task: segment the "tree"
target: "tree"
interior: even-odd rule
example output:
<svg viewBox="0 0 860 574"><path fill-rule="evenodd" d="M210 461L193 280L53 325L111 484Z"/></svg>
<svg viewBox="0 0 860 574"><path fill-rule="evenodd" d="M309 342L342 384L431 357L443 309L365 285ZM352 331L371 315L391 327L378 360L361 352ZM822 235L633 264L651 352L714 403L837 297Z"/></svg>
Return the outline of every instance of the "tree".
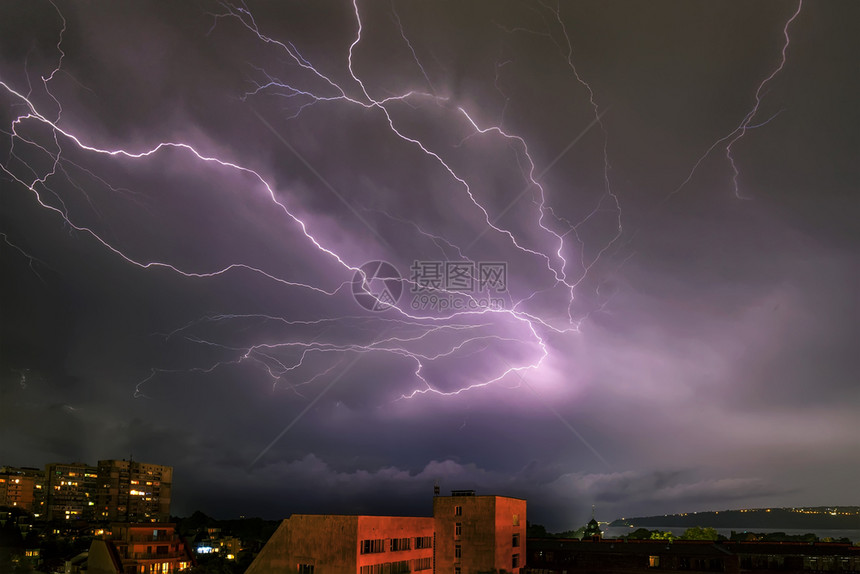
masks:
<svg viewBox="0 0 860 574"><path fill-rule="evenodd" d="M548 537L546 529L543 525L527 522L527 537L544 538Z"/></svg>
<svg viewBox="0 0 860 574"><path fill-rule="evenodd" d="M651 532L647 529L643 528L639 528L627 535L627 539L636 540L645 540L651 538Z"/></svg>
<svg viewBox="0 0 860 574"><path fill-rule="evenodd" d="M682 540L710 540L714 541L718 540L720 536L716 529L709 527L704 528L696 526L687 529L680 538Z"/></svg>
<svg viewBox="0 0 860 574"><path fill-rule="evenodd" d="M667 540L671 541L676 539L677 537L673 535L671 531L663 531L655 530L650 533L650 540Z"/></svg>
<svg viewBox="0 0 860 574"><path fill-rule="evenodd" d="M581 527L575 530L567 530L562 532L558 532L553 534L549 534L550 537L572 539L581 539L583 536L585 531L585 527Z"/></svg>

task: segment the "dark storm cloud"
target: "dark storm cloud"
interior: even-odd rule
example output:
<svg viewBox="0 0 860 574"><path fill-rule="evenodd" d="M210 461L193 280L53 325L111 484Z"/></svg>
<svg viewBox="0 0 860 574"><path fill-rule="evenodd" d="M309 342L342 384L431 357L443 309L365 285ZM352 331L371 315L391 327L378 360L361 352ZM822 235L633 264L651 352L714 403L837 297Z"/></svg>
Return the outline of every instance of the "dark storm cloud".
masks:
<svg viewBox="0 0 860 574"><path fill-rule="evenodd" d="M845 459L858 445L856 189L858 166L855 5L807 3L792 26L786 66L766 88L754 126L733 148L742 200L733 194L731 165L719 146L689 175L708 147L734 130L753 106L756 87L779 62L783 28L794 3L566 3L558 16L543 4L359 3L364 35L353 51L354 69L377 100L415 89L430 94L387 106L392 122L408 137L418 138L467 181L486 216L437 160L392 132L382 111L341 100L312 103L305 91L335 99L339 90L290 58L281 45L262 41L218 4L62 4L64 60L47 93L41 80L55 68L61 20L49 2L12 2L0 18L0 78L55 121L62 101L61 126L89 145L140 152L168 139L259 172L272 191L253 175L170 148L137 160L92 154L61 137L63 173L51 177L41 197L136 261L164 261L201 274L239 262L249 267L206 278L136 267L39 205L31 192L10 178L48 173L54 160L22 137L53 150L50 128L23 121L13 146L9 126L26 109L19 98L2 89L2 288L2 464L39 465L47 462L127 457L176 466L174 512L281 517L291 512L428 513L432 483L529 498L530 518L558 530L580 526L596 503L602 518L746 505L851 503L859 468ZM560 334L538 327L548 354L539 367L454 396L409 393L428 388L449 392L485 382L511 367L537 361L544 351L524 322L505 315L465 317L429 334L426 325L396 323L396 313L368 314L351 297L352 272L315 247L273 197L307 225L308 231L351 265L384 258L407 276L413 259L458 259L457 245L476 261L506 261L512 300L536 294L519 308L557 328L578 319L580 332ZM366 101L346 62L357 28L351 4L265 4L249 6L263 35L289 44L355 100ZM498 125L524 139L552 214L543 223L565 237L566 271L578 281L572 305L542 258L515 249L507 235L487 229L485 218L513 232L522 246L554 256L558 241L537 225L539 189L527 179L530 165L522 142L476 132L460 107L482 128ZM603 124L591 126L595 112L570 63L592 89ZM250 94L274 78L294 86ZM371 344L390 340L365 355L342 346ZM419 370L410 352L436 357ZM332 345L309 353L291 343ZM223 492L246 493L225 504ZM399 18L417 61L396 26ZM283 283L303 282L333 294Z"/></svg>

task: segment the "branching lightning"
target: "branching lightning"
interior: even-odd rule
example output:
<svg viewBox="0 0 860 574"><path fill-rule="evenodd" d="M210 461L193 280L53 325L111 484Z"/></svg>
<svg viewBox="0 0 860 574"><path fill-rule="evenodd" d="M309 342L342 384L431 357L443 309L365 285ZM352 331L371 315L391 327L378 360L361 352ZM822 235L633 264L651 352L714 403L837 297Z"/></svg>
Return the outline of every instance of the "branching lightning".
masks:
<svg viewBox="0 0 860 574"><path fill-rule="evenodd" d="M228 366L251 365L260 369L271 382L273 393L284 387L293 392L317 382L340 378L355 361L347 358L375 353L412 363L412 376L398 400L429 395L452 396L506 381L515 386L525 371L539 371L553 351L547 337L578 334L582 318L575 318L573 308L578 289L623 235L621 200L612 183L609 132L603 120L608 107L599 106L596 92L574 63L574 45L559 5L535 7L546 25L546 32L497 24L507 34L527 33L555 44L568 71L584 90L583 105L591 108L594 124L602 131L603 191L591 209L572 216L559 211L541 180L548 169L579 140L580 134L550 163L535 158L526 138L501 125L488 124L478 111L444 93L444 80L436 78L422 63L419 46L411 42L407 27L392 4L391 21L418 75L415 88L382 97L376 94L383 90L364 77L357 57L366 38L360 1L351 0L355 34L342 58L349 76L345 83L307 59L291 41L268 35L248 6L224 1L200 17L213 18L208 37L214 42L220 25L229 19L263 47L275 50L300 72L289 78L268 70L264 62L249 63L254 83L237 97L263 120L253 105L262 95L281 97L287 106L280 120L299 122L308 109L321 106L345 106L370 115L403 145L418 151L465 200L485 227L470 245L461 244L396 213L377 212L436 245L446 261L450 254L463 261L475 260L474 245L485 233L502 240L521 257L540 262L543 287L508 296L506 308L475 308L423 314L399 302L383 315L348 315L307 320L260 314L214 314L199 318L162 335L165 341L179 340L211 351L220 358L206 364L185 368L155 368L135 386L135 396L146 397L146 388L157 376L173 373L209 373ZM22 89L0 77L0 87L8 97L14 118L3 132L9 139L9 151L0 171L73 232L81 233L125 263L143 271L162 270L188 279L203 280L247 272L290 291L300 290L320 299L344 296L364 261L354 261L287 200L291 190L279 189L272 174L243 165L238 159L204 153L195 142L165 141L144 149L107 149L94 145L86 133L72 132L64 120L76 112L53 93L51 83L61 73L66 55L63 46L68 24L56 3L49 1L60 18L56 66L41 78L42 90L56 109L42 109L29 85ZM108 182L108 178L68 157L67 150L120 162L139 162L171 152L180 154L190 165L244 178L249 187L236 193L263 192L271 209L304 238L304 248L319 256L319 265L336 270L337 280L325 286L239 259L215 268L194 268L171 261L134 255L94 225L83 221L63 199L63 181L81 194L98 216L99 204L71 174L78 174L111 193L137 202L142 194ZM506 208L498 211L450 156L451 152L416 134L393 112L394 106L411 105L411 114L422 114L421 102L448 110L448 120L467 133L470 146L486 141L503 142L517 160L526 189ZM434 361L515 347L521 358L494 362L496 366L467 384L448 390L426 373ZM755 124L766 85L784 68L789 42L788 28L801 12L802 0L785 26L781 62L756 88L753 106L735 129L712 145L673 194L683 189L706 156L721 145L732 168L734 193L741 198L733 146L750 130L765 124L771 119ZM588 258L580 229L600 212L611 212L615 220L607 239L591 249L597 254ZM521 197L530 192L535 199L521 213L528 222L528 234L502 223L502 218ZM536 310L531 304L538 296L563 290L564 304L554 311ZM503 93L499 79L510 59L495 64L495 86L504 99L503 117L509 98ZM478 295L435 288L435 293L477 303ZM205 335L203 327L219 326L219 332L244 331L245 337ZM311 326L323 329L310 335L304 329ZM345 339L340 333L347 325L351 334ZM380 325L393 334L380 336ZM417 286L407 278L406 287Z"/></svg>
<svg viewBox="0 0 860 574"><path fill-rule="evenodd" d="M740 171L735 161L733 146L743 138L749 130L765 125L775 118L780 112L757 124L752 123L758 114L766 86L784 69L787 59L787 52L790 45L789 27L801 13L804 0L798 0L796 9L783 26L782 33L784 39L778 64L759 84L754 94L754 104L736 127L726 135L716 141L700 156L687 176L676 189L667 196L664 201L668 200L687 186L702 163L712 152L722 146L725 157L731 168L732 174L731 178L734 195L739 199L750 199L741 194L739 182Z"/></svg>

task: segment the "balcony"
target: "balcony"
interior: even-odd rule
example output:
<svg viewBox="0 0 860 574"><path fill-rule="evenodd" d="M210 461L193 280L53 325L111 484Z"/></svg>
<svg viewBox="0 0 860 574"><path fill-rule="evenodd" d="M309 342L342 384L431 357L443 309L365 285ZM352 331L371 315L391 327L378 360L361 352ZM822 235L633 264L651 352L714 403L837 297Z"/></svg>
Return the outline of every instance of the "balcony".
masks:
<svg viewBox="0 0 860 574"><path fill-rule="evenodd" d="M130 535L124 538L113 538L116 540L122 540L133 543L158 542L174 542L180 540L177 534L165 534L153 535Z"/></svg>
<svg viewBox="0 0 860 574"><path fill-rule="evenodd" d="M174 552L162 553L153 553L143 552L131 553L127 555L122 555L123 561L131 561L154 560L167 561L177 559L188 559L188 554L183 551L172 551Z"/></svg>

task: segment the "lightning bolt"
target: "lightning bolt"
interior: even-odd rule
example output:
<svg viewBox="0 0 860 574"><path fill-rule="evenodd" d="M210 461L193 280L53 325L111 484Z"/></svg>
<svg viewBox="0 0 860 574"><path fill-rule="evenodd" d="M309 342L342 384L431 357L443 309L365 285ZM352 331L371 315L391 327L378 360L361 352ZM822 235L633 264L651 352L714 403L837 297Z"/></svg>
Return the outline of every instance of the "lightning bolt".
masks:
<svg viewBox="0 0 860 574"><path fill-rule="evenodd" d="M797 6L795 10L785 23L782 29L783 41L778 64L759 84L753 96L754 102L750 109L735 128L731 132L715 141L696 161L685 179L663 201L667 201L687 186L702 163L712 152L722 146L727 161L731 167L732 175L731 179L733 192L738 199L750 199L741 194L739 182L740 171L736 164L733 146L744 137L748 131L765 125L775 118L780 112L758 124L752 123L758 114L766 86L783 70L787 61L787 54L790 44L789 28L801 13L804 0L798 0Z"/></svg>
<svg viewBox="0 0 860 574"><path fill-rule="evenodd" d="M596 91L575 64L574 43L566 27L560 3L533 6L546 26L546 32L497 24L504 34L526 33L555 45L564 66L581 87L582 105L591 109L592 121L549 163L537 159L525 137L502 125L510 98L503 92L502 77L511 60L498 61L493 68L495 87L505 102L495 126L477 110L445 93L442 80L432 80L405 23L392 4L391 21L419 76L415 85L392 95L363 77L359 62L366 28L358 0L350 4L355 33L343 57L346 71L342 80L311 62L292 42L270 36L245 3L220 2L204 15L213 21L206 35L214 39L223 23L230 21L262 47L276 51L291 73L276 73L257 63L249 63L250 87L235 97L287 146L291 145L252 104L264 97L275 97L284 104L281 120L298 123L311 108L339 105L362 113L387 130L402 145L417 152L452 185L484 226L468 246L411 220L378 209L375 213L398 223L435 245L446 261L450 252L459 261L475 263L473 247L485 234L501 241L518 256L540 264L542 287L508 294L505 309L480 306L480 295L437 287L431 293L465 302L466 308L425 314L398 302L383 316L345 315L302 320L278 315L211 313L161 334L165 342L182 342L211 351L217 358L202 366L153 368L135 387L135 397L146 397L146 386L159 376L189 372L205 375L223 367L260 369L272 383L272 392L284 387L298 394L301 388L329 379L327 391L362 355L377 353L414 364L408 391L393 400L406 400L428 395L453 396L504 382L517 385L526 371L539 372L552 351L548 337L576 335L584 318L575 319L573 310L578 290L616 248L623 233L621 201L612 184L609 133L603 119L609 108L599 104ZM8 137L8 154L0 173L31 194L36 204L59 219L73 233L85 236L123 262L142 271L162 270L192 280L209 280L230 274L251 274L290 290L299 290L317 298L345 296L357 274L366 293L375 297L359 261L353 261L290 201L290 190L278 189L271 174L220 154L206 153L196 142L166 141L138 149L102 147L67 127L66 119L75 112L52 92L52 82L63 70L66 53L62 47L68 24L54 1L48 0L59 18L56 67L41 77L41 89L52 105L39 106L27 73L27 91L0 77L13 118L3 133ZM240 193L261 195L286 226L300 234L306 250L319 256L319 266L336 271L337 279L330 284L318 284L241 259L204 269L134 253L76 212L61 192L63 181L82 195L99 221L105 218L89 189L95 187L144 206L145 194L117 185L84 164L79 156L124 164L171 156L219 175L238 177L245 183ZM542 178L594 125L602 131L603 189L589 209L571 216L556 208ZM504 209L495 209L479 183L450 156L462 146L481 146L484 141L503 144L520 171L524 190ZM496 361L492 371L450 390L426 373L435 361L514 347L520 357ZM733 147L747 132L772 120L755 123L766 85L784 68L789 42L788 28L801 12L802 0L785 26L781 63L756 89L754 105L737 127L710 147L673 195L687 184L704 158L722 144L732 168L735 192L740 196ZM419 116L426 106L442 111L446 121L465 137L451 149L418 134L398 114L402 107ZM582 228L603 211L615 218L608 236L587 257ZM528 223L528 232L501 223L503 216L528 194L532 200L521 212ZM317 171L315 176L378 236L372 225ZM564 294L561 306L551 310L535 308L534 301L557 292ZM411 278L403 280L409 288L424 287ZM604 311L611 296L589 313ZM314 170L293 147L289 148L309 169Z"/></svg>

